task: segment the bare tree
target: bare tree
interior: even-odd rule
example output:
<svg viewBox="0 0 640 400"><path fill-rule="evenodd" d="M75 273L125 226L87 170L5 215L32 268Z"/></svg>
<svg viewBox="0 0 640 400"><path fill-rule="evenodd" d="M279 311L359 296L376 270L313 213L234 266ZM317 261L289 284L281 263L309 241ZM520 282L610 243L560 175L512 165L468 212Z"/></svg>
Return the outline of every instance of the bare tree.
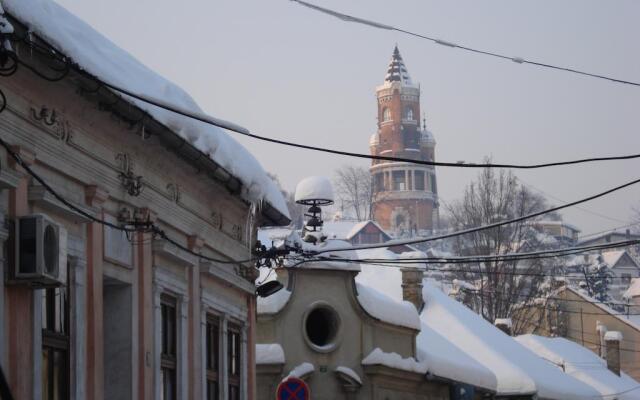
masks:
<svg viewBox="0 0 640 400"><path fill-rule="evenodd" d="M521 313L523 307L527 307L552 285L542 274L553 273L557 262L542 259L494 261L464 264L459 267L466 272L458 272L458 278L472 282L478 288L475 300L468 305L493 324L496 318L511 318L517 308L519 317L526 319L538 313ZM466 187L462 200L455 202L448 206L450 222L457 230L485 225L518 217L544 209L546 205L545 200L518 183L516 177L510 172L486 168L479 173L477 180ZM545 247L543 237L528 220L515 223L457 237L453 247L456 254L469 256L490 255L501 255L526 251L534 251ZM517 332L532 321L514 320L513 330Z"/></svg>
<svg viewBox="0 0 640 400"><path fill-rule="evenodd" d="M364 167L349 165L345 165L336 170L334 181L334 185L338 199L342 206L353 213L356 219L360 221L371 219L372 190L371 185L371 176L369 170Z"/></svg>

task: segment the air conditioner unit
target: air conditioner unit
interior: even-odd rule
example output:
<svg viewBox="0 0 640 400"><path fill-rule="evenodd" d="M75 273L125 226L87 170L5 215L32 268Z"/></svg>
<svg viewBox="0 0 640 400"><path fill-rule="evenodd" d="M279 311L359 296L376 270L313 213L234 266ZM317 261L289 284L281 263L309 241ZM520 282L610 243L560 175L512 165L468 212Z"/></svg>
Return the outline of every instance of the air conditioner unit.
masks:
<svg viewBox="0 0 640 400"><path fill-rule="evenodd" d="M57 224L45 215L36 214L28 216L20 217L16 222L16 231L15 242L16 246L15 257L15 265L13 280L17 283L23 283L38 287L52 287L65 285L67 277L67 231L61 225Z"/></svg>

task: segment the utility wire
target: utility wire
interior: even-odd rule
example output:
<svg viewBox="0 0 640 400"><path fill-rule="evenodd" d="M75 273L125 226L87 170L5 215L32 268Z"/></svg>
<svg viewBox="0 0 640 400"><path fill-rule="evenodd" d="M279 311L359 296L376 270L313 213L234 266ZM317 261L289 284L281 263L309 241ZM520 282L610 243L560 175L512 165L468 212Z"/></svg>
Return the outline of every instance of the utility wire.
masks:
<svg viewBox="0 0 640 400"><path fill-rule="evenodd" d="M128 233L139 232L139 228L129 228L112 223L96 217L85 211L66 199L54 189L26 163L22 159L11 147L5 140L0 137L0 144L11 157L31 176L59 201L65 206L74 212L94 222L101 224L110 228ZM239 264L257 260L254 258L243 260L223 260L210 257L195 252L187 247L172 239L162 230L155 225L151 225L151 231L163 239L184 251L189 253L201 259L213 262L225 264ZM0 99L3 103L0 106L0 114L6 107L6 97L2 91L0 91Z"/></svg>
<svg viewBox="0 0 640 400"><path fill-rule="evenodd" d="M631 186L640 183L640 178L626 183L596 194L585 198L537 212L528 214L507 220L454 232L425 238L402 240L394 240L387 242L382 245L358 245L343 249L311 251L308 253L317 255L321 253L382 248L394 246L422 243L459 236L480 231L499 227L522 221L587 202L604 196Z"/></svg>
<svg viewBox="0 0 640 400"><path fill-rule="evenodd" d="M578 74L581 75L606 80L617 83L626 84L634 86L640 86L640 83L611 77L566 67L559 66L525 59L521 57L513 57L489 51L461 45L445 40L417 33L389 25L346 14L322 7L300 0L291 0L301 5L319 12L333 16L347 22L353 22L369 26L374 28L399 32L419 38L428 40L436 44L452 48L456 48L461 50L514 62L518 64L527 64L535 66Z"/></svg>
<svg viewBox="0 0 640 400"><path fill-rule="evenodd" d="M605 215L600 213L580 206L576 206L575 208L584 212L612 221L620 223L628 223L628 221L624 221L616 218ZM521 182L524 186L534 190L549 198L553 199L562 203L567 203L563 200L540 189L532 185L524 182L521 178L517 177L515 178Z"/></svg>
<svg viewBox="0 0 640 400"><path fill-rule="evenodd" d="M532 164L478 163L442 162L398 157L364 154L287 141L254 134L247 129L236 124L213 117L200 112L194 112L154 97L134 91L109 82L86 71L76 64L72 63L66 59L62 59L78 73L90 79L111 90L165 110L254 139L281 145L332 154L357 158L395 162L401 162L420 165L461 168L501 168L524 169L537 169L587 163L636 159L640 158L640 154L634 154L618 156L594 157L563 161ZM50 77L42 73L18 57L17 62L32 71L41 78L55 82L60 76ZM41 54L44 56L55 57L55 54ZM60 57L54 59L61 62ZM68 73L63 70L62 75ZM94 91L99 91L99 87Z"/></svg>
<svg viewBox="0 0 640 400"><path fill-rule="evenodd" d="M583 246L567 247L554 249L540 250L531 252L509 253L493 255L460 256L440 257L429 257L401 258L390 261L401 261L409 263L416 261L423 261L428 263L436 261L442 261L446 263L459 263L480 262L488 260L493 261L496 259L527 259L531 256L545 255L551 257L559 257L574 254L573 252L584 252L589 251L632 246L640 243L640 239L631 240ZM362 262L373 261L386 261L386 258L365 258L357 260Z"/></svg>

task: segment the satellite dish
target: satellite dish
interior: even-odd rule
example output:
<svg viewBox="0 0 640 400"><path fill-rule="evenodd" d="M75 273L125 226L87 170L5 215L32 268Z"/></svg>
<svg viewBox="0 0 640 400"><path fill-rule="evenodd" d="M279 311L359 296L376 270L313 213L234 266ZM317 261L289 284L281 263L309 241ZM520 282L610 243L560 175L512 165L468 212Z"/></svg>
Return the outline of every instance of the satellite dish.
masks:
<svg viewBox="0 0 640 400"><path fill-rule="evenodd" d="M265 283L257 287L256 290L257 295L261 297L267 297L281 290L284 286L278 280L274 280Z"/></svg>

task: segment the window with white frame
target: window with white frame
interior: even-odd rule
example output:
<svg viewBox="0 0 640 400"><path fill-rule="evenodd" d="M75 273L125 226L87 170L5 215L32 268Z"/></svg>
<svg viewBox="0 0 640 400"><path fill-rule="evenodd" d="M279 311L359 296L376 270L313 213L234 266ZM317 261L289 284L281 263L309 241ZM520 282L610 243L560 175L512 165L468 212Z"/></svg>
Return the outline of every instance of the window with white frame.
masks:
<svg viewBox="0 0 640 400"><path fill-rule="evenodd" d="M51 288L42 290L42 399L47 400L69 399L70 387L70 365L69 348L70 344L69 327L69 299L67 287Z"/></svg>
<svg viewBox="0 0 640 400"><path fill-rule="evenodd" d="M220 321L218 317L209 314L206 321L205 346L206 377L206 400L218 400L219 396L220 368L219 369L220 359Z"/></svg>
<svg viewBox="0 0 640 400"><path fill-rule="evenodd" d="M241 330L237 325L228 324L227 341L228 388L229 400L240 400L241 367Z"/></svg>
<svg viewBox="0 0 640 400"><path fill-rule="evenodd" d="M162 400L175 400L177 396L177 315L176 308L177 302L175 298L165 294L161 294L161 369L160 374L161 388L160 395Z"/></svg>

